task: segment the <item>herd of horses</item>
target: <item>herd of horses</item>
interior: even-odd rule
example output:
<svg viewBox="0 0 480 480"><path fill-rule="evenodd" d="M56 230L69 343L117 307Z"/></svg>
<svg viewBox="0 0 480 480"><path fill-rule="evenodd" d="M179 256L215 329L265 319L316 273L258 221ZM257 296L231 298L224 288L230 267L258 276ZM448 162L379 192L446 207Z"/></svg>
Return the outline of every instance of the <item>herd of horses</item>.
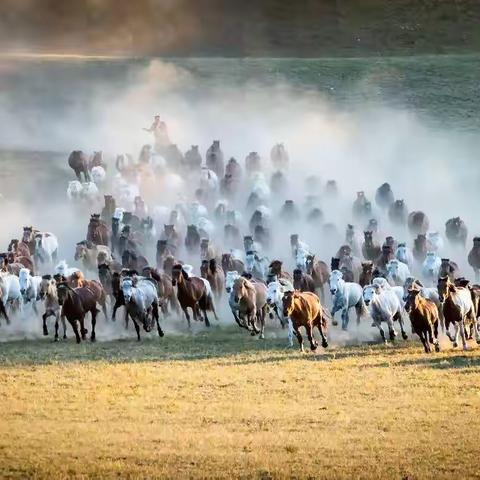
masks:
<svg viewBox="0 0 480 480"><path fill-rule="evenodd" d="M264 339L267 323L278 322L287 330L290 347L295 335L303 352L302 326L305 330L312 350L318 349L313 329L318 330L323 348L328 346L328 327L338 325L336 314L341 311L341 329L348 331L351 309L355 311L357 322L378 329L382 341L395 341L397 324L405 340L409 320L412 332L419 336L426 353L440 348L439 331L444 332L456 348L460 335L464 350L472 337L480 344L480 287L461 276L457 263L442 256L445 241L460 255L465 255L468 230L460 216L447 220L444 234L431 230L428 216L423 211L409 211L404 200L396 199L388 182L376 189L373 203L363 191L356 194L342 240L342 226L325 220L321 202L336 203L339 193L334 179L322 184L314 174L304 178L305 205L300 208L295 201L284 197L288 189L290 156L282 143L272 147L269 163L256 152L248 153L243 167L234 157L226 162L219 141L214 141L203 159L196 145L184 154L176 145L164 145L159 151L147 145L142 148L138 160L127 154L118 155L113 165L105 160L101 151L89 157L81 151L73 151L67 162L77 177L68 183L67 194L74 208L90 214L85 236L75 245L74 268L59 259L59 241L55 234L26 225L18 238L12 239L6 252L1 254L0 291L0 313L9 323L13 316L42 315L43 335L48 335L48 317L55 318L55 340L59 340L59 326L67 338L67 320L79 344L87 336L86 317L91 319L91 341L96 339L96 322L99 312L115 321L118 309L123 307L126 329L131 318L139 341L141 329L164 336L161 324L167 316L203 322L209 328L211 315L218 320L218 304L227 303L237 326ZM147 178L163 185L156 194L178 189L170 204L148 204L141 192ZM478 282L480 271L480 237L475 237L467 258ZM311 239L328 244L338 242L325 262L308 246ZM400 241L387 233L389 227L409 239ZM270 258L270 254L281 244L283 255Z"/></svg>

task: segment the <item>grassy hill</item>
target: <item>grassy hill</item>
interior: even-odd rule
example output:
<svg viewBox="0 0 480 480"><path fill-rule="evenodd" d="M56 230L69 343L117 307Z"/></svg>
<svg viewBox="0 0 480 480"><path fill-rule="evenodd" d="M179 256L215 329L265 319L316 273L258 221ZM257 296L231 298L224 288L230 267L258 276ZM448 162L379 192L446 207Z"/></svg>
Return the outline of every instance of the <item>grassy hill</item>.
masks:
<svg viewBox="0 0 480 480"><path fill-rule="evenodd" d="M351 56L387 54L412 54L480 51L480 2L472 0L302 0L291 2L280 0L175 0L138 0L134 2L111 0L86 0L75 2L65 2L61 0L3 0L0 9L0 39L3 49L110 54L148 55L293 56L325 56L340 55Z"/></svg>

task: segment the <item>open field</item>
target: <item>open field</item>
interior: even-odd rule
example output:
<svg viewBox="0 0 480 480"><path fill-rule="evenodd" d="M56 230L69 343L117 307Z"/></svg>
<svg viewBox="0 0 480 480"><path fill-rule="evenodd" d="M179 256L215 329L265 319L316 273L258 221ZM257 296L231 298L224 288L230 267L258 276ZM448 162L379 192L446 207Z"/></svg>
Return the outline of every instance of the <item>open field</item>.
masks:
<svg viewBox="0 0 480 480"><path fill-rule="evenodd" d="M284 339L258 341L234 329L217 327L206 333L145 339L139 345L134 339L76 346L73 342L23 341L0 344L0 476L4 478L128 477L211 478L480 478L478 464L480 416L480 349L463 352L447 350L426 356L416 341L389 348L377 345L340 347L303 355L296 350L285 350Z"/></svg>

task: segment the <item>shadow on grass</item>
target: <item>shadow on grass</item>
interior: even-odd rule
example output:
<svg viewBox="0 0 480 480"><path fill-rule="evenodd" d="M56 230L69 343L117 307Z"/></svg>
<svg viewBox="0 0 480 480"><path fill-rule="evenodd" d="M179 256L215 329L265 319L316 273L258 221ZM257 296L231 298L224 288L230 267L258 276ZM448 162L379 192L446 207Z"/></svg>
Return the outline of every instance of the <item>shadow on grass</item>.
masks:
<svg viewBox="0 0 480 480"><path fill-rule="evenodd" d="M33 340L29 339L0 343L0 366L27 366L75 362L102 362L115 363L193 361L216 358L221 361L217 364L239 365L280 362L291 359L299 359L311 361L329 361L354 356L374 355L383 346L366 344L341 347L332 346L326 349L319 347L314 355L308 351L301 355L296 340L293 348L288 348L285 337L261 340L235 327L214 327L211 329L194 334L170 335L159 338L156 332L144 337L138 343L134 337L109 341L92 343L88 340L77 345L73 338L55 343L49 338ZM308 341L304 347L308 349Z"/></svg>
<svg viewBox="0 0 480 480"><path fill-rule="evenodd" d="M367 362L363 367L372 368L388 368L392 366L422 366L438 369L458 369L480 365L480 357L466 355L446 356L442 354L418 355L412 350L413 342L400 342L390 347L374 342L366 342L342 346L332 345L326 349L319 346L316 353L308 352L309 342L305 342L306 354L300 353L296 340L293 348L287 348L285 338L268 338L262 341L235 327L217 327L193 334L169 335L159 338L156 332L142 338L141 342L137 342L135 337L95 343L87 341L77 345L73 338L55 343L50 338L34 340L23 340L0 343L0 367L32 366L53 364L102 362L108 363L163 362L186 362L210 359L218 359L217 365L244 365L274 363L298 359L313 362L326 362L344 359L381 356L383 361L378 363ZM405 359L393 358L399 354L411 354L411 358ZM387 357L393 357L390 362Z"/></svg>

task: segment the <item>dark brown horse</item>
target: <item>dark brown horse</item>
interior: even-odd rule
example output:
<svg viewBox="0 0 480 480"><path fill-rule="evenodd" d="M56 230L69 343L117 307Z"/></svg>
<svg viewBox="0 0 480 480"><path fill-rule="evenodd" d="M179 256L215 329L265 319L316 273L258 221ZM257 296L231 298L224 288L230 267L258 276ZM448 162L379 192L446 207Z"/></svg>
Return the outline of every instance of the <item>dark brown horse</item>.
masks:
<svg viewBox="0 0 480 480"><path fill-rule="evenodd" d="M315 283L313 279L309 274L305 273L300 269L295 269L293 272L293 283L294 289L303 292L308 292L315 293Z"/></svg>
<svg viewBox="0 0 480 480"><path fill-rule="evenodd" d="M213 301L211 289L206 285L203 279L196 277L189 277L181 264L175 264L172 269L172 285L177 287L177 296L181 307L185 314L189 327L190 325L190 316L187 311L188 307L192 309L194 320L201 320L200 312L203 312L205 324L208 328L210 324L207 314L207 310L211 310L217 320L218 319Z"/></svg>
<svg viewBox="0 0 480 480"><path fill-rule="evenodd" d="M71 325L75 335L78 344L81 340L85 340L88 332L85 328L85 315L90 312L92 325L91 340L93 343L96 339L95 332L97 310L96 303L96 298L94 293L89 287L72 288L64 282L57 284L57 289L59 302L62 306L62 313L67 319ZM80 324L80 333L79 331L78 324Z"/></svg>
<svg viewBox="0 0 480 480"><path fill-rule="evenodd" d="M283 313L286 318L290 318L292 322L294 332L298 340L302 352L304 351L303 344L303 339L298 329L302 326L306 329L307 335L310 342L311 350L317 350L318 344L313 335L313 328L317 327L320 333L322 340L322 347L326 348L328 344L326 336L328 316L322 306L319 299L315 294L308 292L304 293L287 291L284 295L283 300Z"/></svg>
<svg viewBox="0 0 480 480"><path fill-rule="evenodd" d="M282 261L278 260L275 260L270 263L269 267L268 276L268 281L272 281L271 280L276 278L277 280L281 278L288 280L291 282L293 281L292 276L287 272L282 270L282 265L283 265Z"/></svg>
<svg viewBox="0 0 480 480"><path fill-rule="evenodd" d="M116 206L116 202L114 197L110 195L104 195L104 198L105 204L102 210L101 214L101 218L104 222L108 222L112 219L115 212Z"/></svg>
<svg viewBox="0 0 480 480"><path fill-rule="evenodd" d="M138 255L135 251L129 250L124 250L122 254L122 266L127 269L139 271L143 270L144 268L148 266L148 261L143 255Z"/></svg>
<svg viewBox="0 0 480 480"><path fill-rule="evenodd" d="M87 232L86 240L91 242L95 245L102 245L109 246L109 233L107 225L100 219L100 214L92 214L88 225Z"/></svg>
<svg viewBox="0 0 480 480"><path fill-rule="evenodd" d="M439 312L437 306L431 301L422 297L418 288L409 288L408 293L407 300L405 305L405 309L409 314L412 326L412 331L416 333L420 338L424 347L426 353L431 353L430 344L434 344L437 353L440 349L438 337Z"/></svg>
<svg viewBox="0 0 480 480"><path fill-rule="evenodd" d="M87 156L81 151L72 151L68 159L68 164L74 171L78 181L82 181L81 176L83 174L85 183L86 182L90 181L89 167L88 169L89 164Z"/></svg>
<svg viewBox="0 0 480 480"><path fill-rule="evenodd" d="M219 300L222 298L224 289L225 277L223 269L218 265L215 259L211 259L209 260L203 260L200 269L201 277L206 279L210 284L212 290L217 300Z"/></svg>

